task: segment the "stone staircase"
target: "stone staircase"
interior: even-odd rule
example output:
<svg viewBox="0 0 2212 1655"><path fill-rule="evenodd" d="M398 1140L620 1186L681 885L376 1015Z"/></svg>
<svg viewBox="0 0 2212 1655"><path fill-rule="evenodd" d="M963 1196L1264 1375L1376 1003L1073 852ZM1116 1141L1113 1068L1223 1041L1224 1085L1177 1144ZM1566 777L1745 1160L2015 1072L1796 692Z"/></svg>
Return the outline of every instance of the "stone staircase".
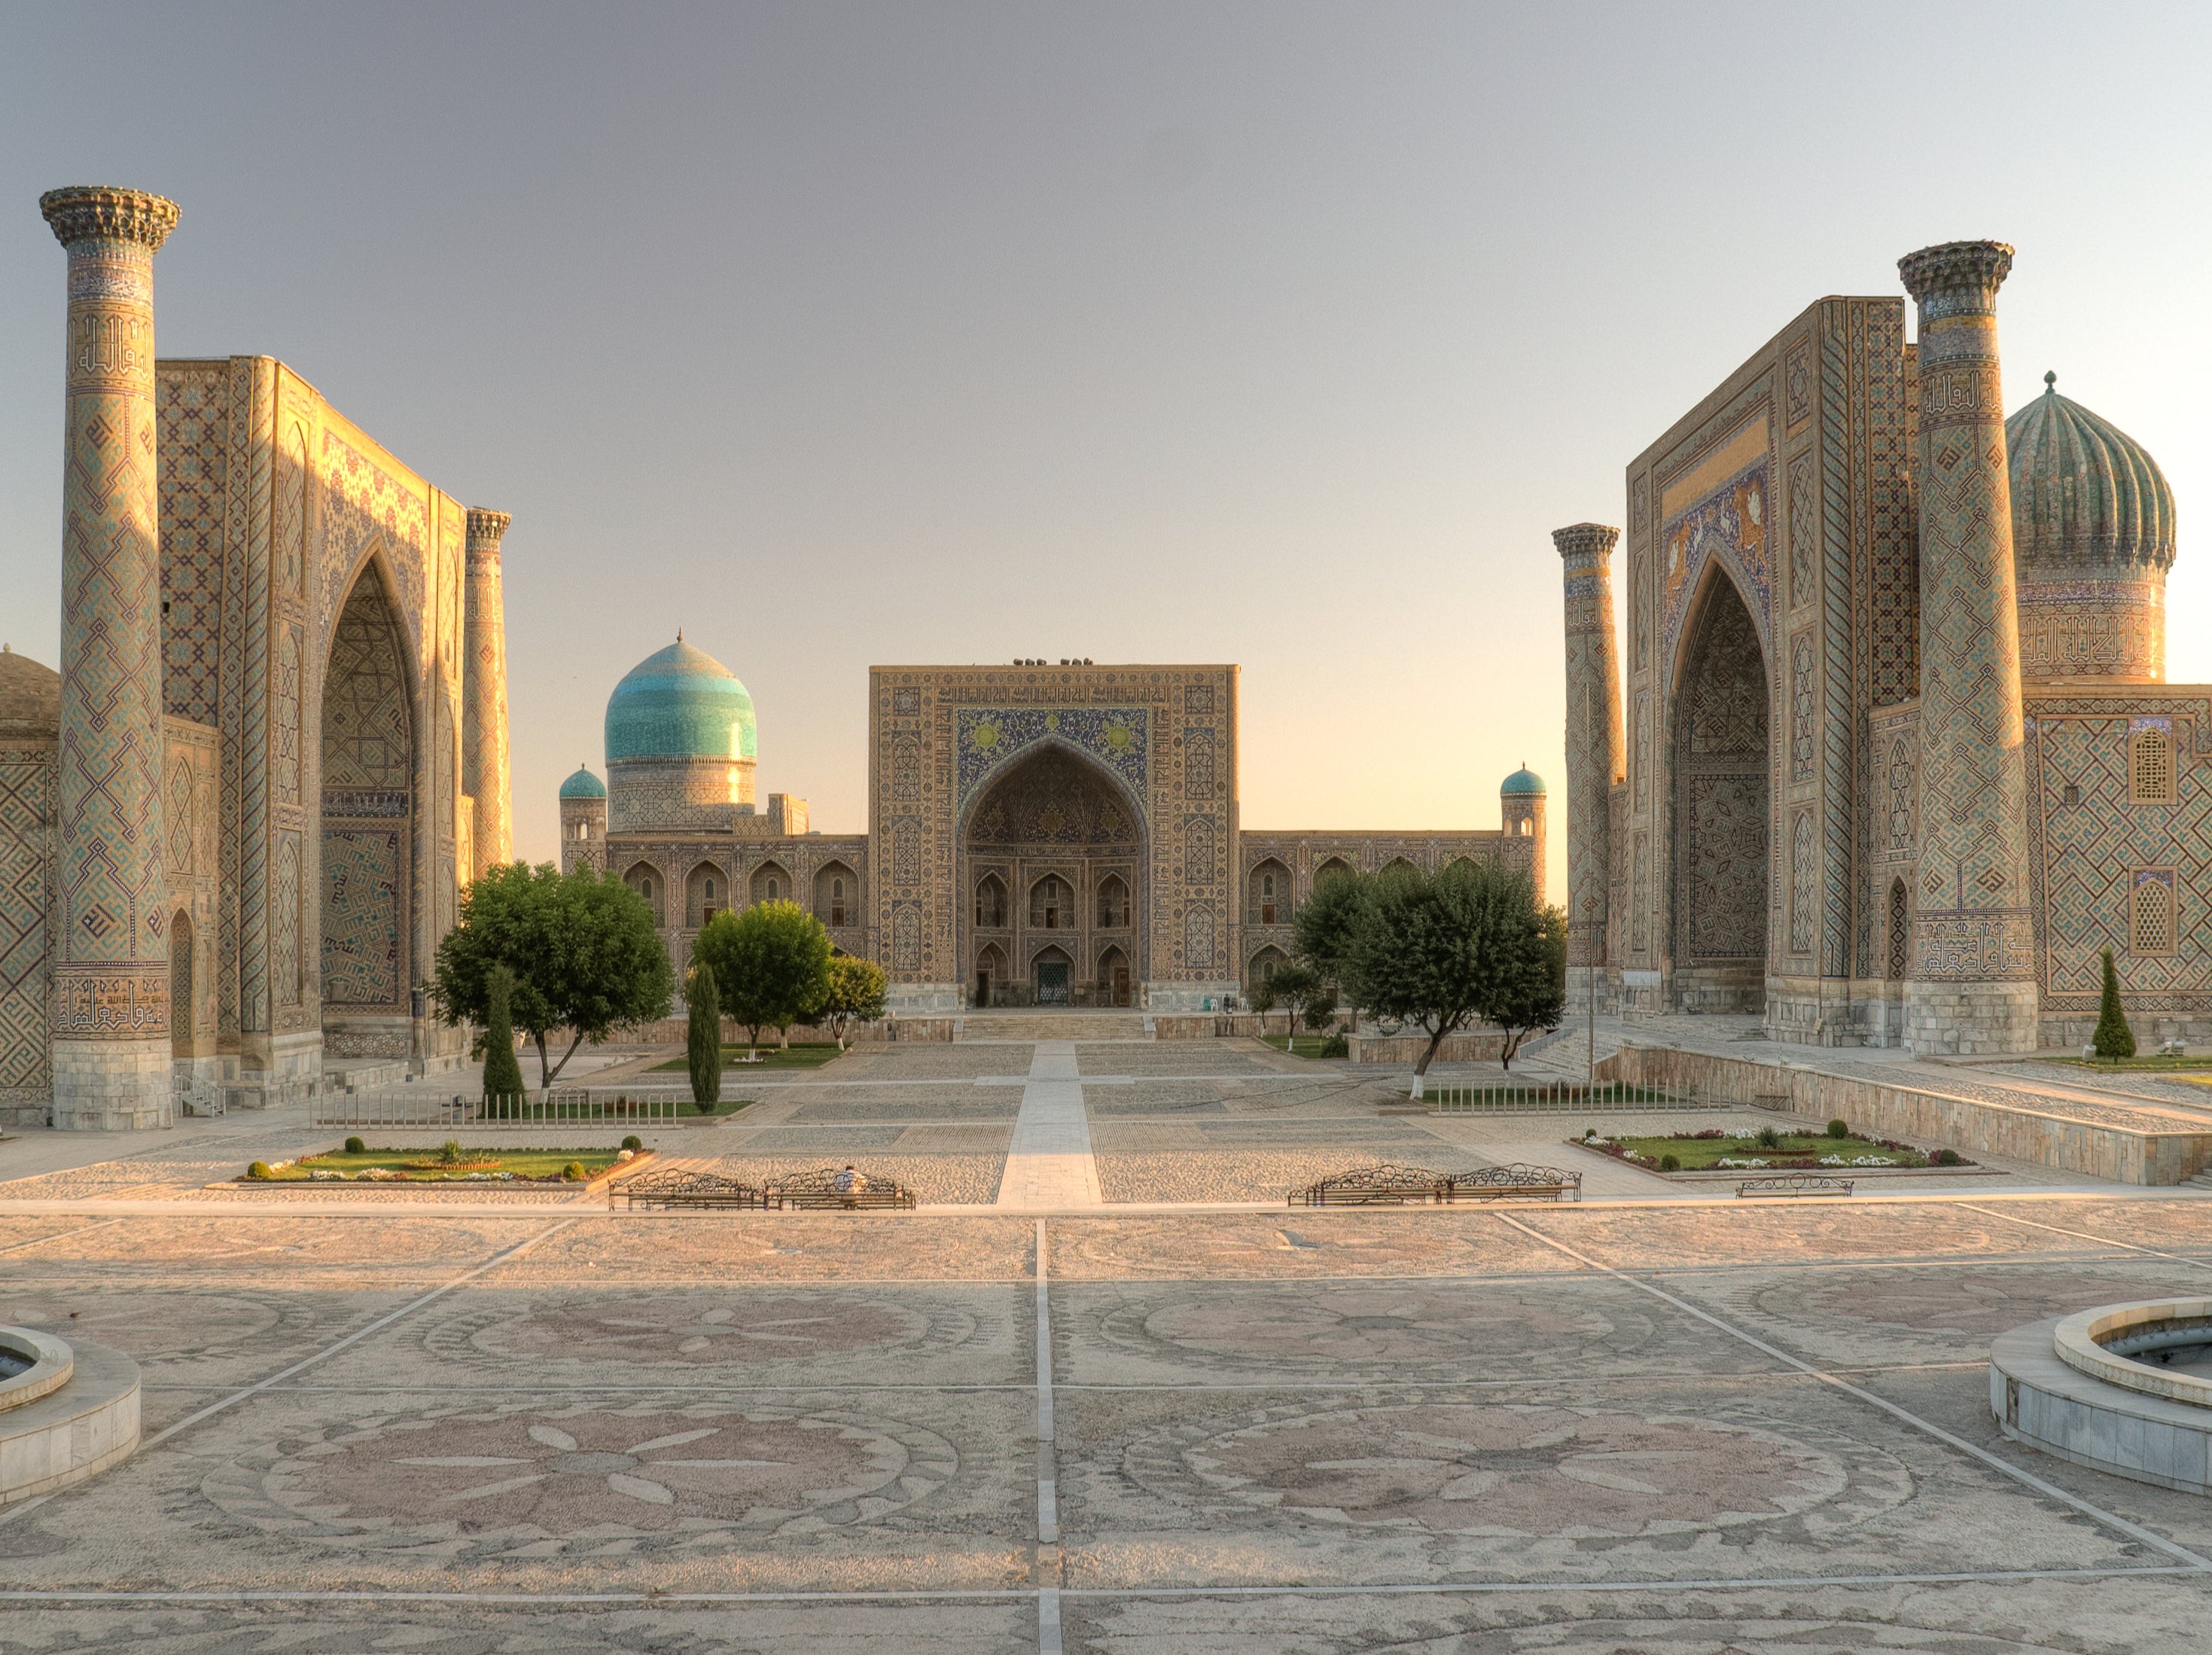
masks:
<svg viewBox="0 0 2212 1655"><path fill-rule="evenodd" d="M956 1038L958 1042L1034 1042L1041 1040L1147 1040L1152 1037L1143 1013L1135 1012L1022 1010L1002 1013L967 1013L961 1019Z"/></svg>
<svg viewBox="0 0 2212 1655"><path fill-rule="evenodd" d="M2212 1190L2212 1166L2209 1166L2185 1182L2180 1187L2193 1187Z"/></svg>

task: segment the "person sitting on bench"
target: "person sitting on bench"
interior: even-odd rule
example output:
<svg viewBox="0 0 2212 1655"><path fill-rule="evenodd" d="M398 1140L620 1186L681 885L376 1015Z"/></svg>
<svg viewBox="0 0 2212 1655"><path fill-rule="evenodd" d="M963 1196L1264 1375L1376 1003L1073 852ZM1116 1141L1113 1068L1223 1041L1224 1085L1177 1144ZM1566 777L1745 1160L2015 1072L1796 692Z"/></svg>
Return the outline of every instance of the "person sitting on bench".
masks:
<svg viewBox="0 0 2212 1655"><path fill-rule="evenodd" d="M832 1188L841 1196L848 1198L843 1203L848 1207L857 1206L858 1202L851 1198L866 1189L866 1180L864 1175L859 1173L854 1165L848 1164L832 1179Z"/></svg>

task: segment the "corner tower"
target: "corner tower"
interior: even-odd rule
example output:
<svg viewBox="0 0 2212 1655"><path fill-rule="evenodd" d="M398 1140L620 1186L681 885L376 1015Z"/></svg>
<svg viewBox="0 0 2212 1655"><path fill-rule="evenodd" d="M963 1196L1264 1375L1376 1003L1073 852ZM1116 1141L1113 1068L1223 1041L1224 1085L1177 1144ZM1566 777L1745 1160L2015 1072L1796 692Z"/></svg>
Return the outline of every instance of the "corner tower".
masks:
<svg viewBox="0 0 2212 1655"><path fill-rule="evenodd" d="M560 867L564 874L582 868L605 873L608 808L606 786L585 765L580 766L562 783L557 795L562 846Z"/></svg>
<svg viewBox="0 0 2212 1655"><path fill-rule="evenodd" d="M68 307L56 902L52 998L55 1125L69 1129L143 1129L172 1122L168 940L163 848L161 637L153 287L153 259L179 216L176 204L157 195L83 186L46 192L40 209L66 252Z"/></svg>
<svg viewBox="0 0 2212 1655"><path fill-rule="evenodd" d="M2026 831L2025 764L2015 573L1995 298L2011 266L2013 248L1995 241L1963 241L1929 247L1899 260L1900 278L1918 305L1920 629L1922 832L1905 1002L1907 1044L1916 1051L1971 1054L2033 1050L2037 1044L2039 997L2034 975Z"/></svg>
<svg viewBox="0 0 2212 1655"><path fill-rule="evenodd" d="M1553 538L1562 563L1565 593L1567 788L1568 792L1568 962L1571 968L1606 964L1611 882L1612 789L1623 775L1623 722L1610 563L1620 532L1614 527L1586 522L1554 531ZM1570 995L1588 982L1569 971Z"/></svg>
<svg viewBox="0 0 2212 1655"><path fill-rule="evenodd" d="M509 514L471 508L465 514L465 660L466 673L463 709L462 792L475 799L474 867L466 872L470 879L513 858L507 703L503 608L502 537L512 520Z"/></svg>

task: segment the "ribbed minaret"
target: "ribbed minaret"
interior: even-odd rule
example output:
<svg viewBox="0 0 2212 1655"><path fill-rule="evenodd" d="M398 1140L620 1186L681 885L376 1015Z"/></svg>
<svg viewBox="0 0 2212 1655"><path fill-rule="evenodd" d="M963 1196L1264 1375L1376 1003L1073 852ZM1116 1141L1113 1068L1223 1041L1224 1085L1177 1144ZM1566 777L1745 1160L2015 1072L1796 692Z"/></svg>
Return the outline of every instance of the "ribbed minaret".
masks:
<svg viewBox="0 0 2212 1655"><path fill-rule="evenodd" d="M1901 280L1917 302L1920 410L1917 472L1919 507L1921 705L1919 722L1921 837L1906 1002L1906 1042L1915 1051L1974 1054L2033 1050L2037 1044L2038 992L2033 978L2027 849L2022 711L2014 545L1994 299L2014 257L2007 244L1969 240L1927 248L1899 260Z"/></svg>
<svg viewBox="0 0 2212 1655"><path fill-rule="evenodd" d="M136 191L83 186L46 192L40 208L66 252L68 304L55 944L52 984L54 1123L59 1128L131 1129L172 1122L168 928L163 860L161 637L153 292L153 259L179 216L173 202Z"/></svg>
<svg viewBox="0 0 2212 1655"><path fill-rule="evenodd" d="M475 877L491 866L513 860L507 687L501 542L512 518L507 513L472 508L466 513L465 658L463 724L463 791L475 799Z"/></svg>
<svg viewBox="0 0 2212 1655"><path fill-rule="evenodd" d="M1623 724L1609 561L1619 538L1618 528L1586 522L1554 531L1553 540L1563 563L1565 593L1568 839L1569 994L1578 1004L1586 996L1588 976L1571 968L1605 964L1608 914L1611 789L1622 772Z"/></svg>

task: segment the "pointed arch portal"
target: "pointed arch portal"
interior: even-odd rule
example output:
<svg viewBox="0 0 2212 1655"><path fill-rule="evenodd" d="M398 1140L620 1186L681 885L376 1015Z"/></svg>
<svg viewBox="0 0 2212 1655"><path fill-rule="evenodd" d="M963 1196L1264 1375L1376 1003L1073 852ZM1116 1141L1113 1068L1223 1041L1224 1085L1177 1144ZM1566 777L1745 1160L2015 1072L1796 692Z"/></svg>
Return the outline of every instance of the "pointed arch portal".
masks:
<svg viewBox="0 0 2212 1655"><path fill-rule="evenodd" d="M1711 1012L1764 1010L1770 910L1770 679L1755 624L1734 582L1716 567L1688 633L1676 695L1671 773L1674 843L1673 952L1675 999L1686 1008Z"/></svg>

